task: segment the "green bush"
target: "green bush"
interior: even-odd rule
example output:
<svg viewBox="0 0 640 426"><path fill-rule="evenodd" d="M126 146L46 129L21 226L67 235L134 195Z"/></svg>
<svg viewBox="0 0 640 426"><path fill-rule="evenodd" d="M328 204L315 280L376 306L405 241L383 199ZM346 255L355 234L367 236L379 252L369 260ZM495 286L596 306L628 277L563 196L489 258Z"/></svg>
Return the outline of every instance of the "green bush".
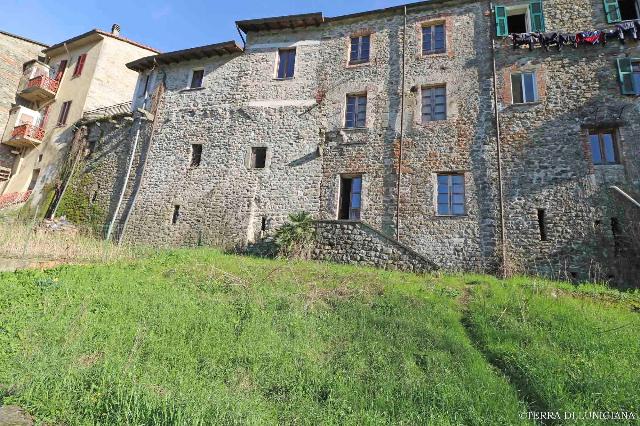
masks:
<svg viewBox="0 0 640 426"><path fill-rule="evenodd" d="M283 225L276 233L276 243L278 246L279 255L283 257L309 258L313 247L313 243L315 236L315 226L311 215L305 211L289 215L289 222Z"/></svg>

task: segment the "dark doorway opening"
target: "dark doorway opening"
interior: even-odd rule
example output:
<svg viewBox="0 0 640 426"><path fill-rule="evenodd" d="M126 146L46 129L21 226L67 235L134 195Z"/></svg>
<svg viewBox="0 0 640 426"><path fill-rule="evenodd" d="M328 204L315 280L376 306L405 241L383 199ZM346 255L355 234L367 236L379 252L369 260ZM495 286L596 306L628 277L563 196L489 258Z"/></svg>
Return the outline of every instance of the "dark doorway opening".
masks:
<svg viewBox="0 0 640 426"><path fill-rule="evenodd" d="M636 0L618 0L618 6L620 10L620 16L623 21L628 20L633 20L638 19L638 13L636 4Z"/></svg>
<svg viewBox="0 0 640 426"><path fill-rule="evenodd" d="M360 220L361 204L361 200L362 180L361 176L342 176L341 181L339 211L338 218L342 220Z"/></svg>

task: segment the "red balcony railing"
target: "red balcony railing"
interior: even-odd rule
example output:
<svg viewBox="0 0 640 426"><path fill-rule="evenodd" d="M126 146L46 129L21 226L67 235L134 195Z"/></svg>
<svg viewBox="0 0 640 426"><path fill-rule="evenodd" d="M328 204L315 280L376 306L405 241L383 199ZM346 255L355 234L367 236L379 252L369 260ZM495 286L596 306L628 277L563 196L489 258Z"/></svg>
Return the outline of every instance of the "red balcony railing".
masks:
<svg viewBox="0 0 640 426"><path fill-rule="evenodd" d="M28 138L35 139L39 141L42 141L44 137L44 129L39 127L34 126L30 124L21 124L23 125L16 126L13 131L11 135L12 138Z"/></svg>
<svg viewBox="0 0 640 426"><path fill-rule="evenodd" d="M58 81L47 76L42 75L34 78L28 81L26 88L27 89L35 87L39 87L47 90L53 93L56 93L58 89L59 83Z"/></svg>

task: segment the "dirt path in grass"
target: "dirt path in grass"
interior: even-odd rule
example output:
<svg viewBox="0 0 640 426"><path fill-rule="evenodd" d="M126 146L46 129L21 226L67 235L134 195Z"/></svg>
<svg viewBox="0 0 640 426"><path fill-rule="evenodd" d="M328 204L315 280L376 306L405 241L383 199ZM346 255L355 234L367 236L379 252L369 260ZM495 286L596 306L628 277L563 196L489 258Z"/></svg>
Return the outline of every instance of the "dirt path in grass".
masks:
<svg viewBox="0 0 640 426"><path fill-rule="evenodd" d="M478 337L474 332L473 328L470 321L470 314L469 305L472 298L472 288L479 285L466 285L461 295L458 300L460 304L462 314L461 323L469 340L475 349L480 353L496 374L501 376L516 392L520 400L528 407L528 411L546 412L550 410L542 404L535 394L530 391L527 383L519 380L509 375L488 353L480 342ZM542 424L554 424L553 420Z"/></svg>

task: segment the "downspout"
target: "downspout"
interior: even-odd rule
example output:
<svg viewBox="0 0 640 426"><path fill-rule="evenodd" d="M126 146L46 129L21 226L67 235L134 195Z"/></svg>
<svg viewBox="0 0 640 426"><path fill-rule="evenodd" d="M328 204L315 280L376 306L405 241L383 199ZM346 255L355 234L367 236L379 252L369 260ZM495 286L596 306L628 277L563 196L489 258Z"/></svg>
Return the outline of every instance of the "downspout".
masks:
<svg viewBox="0 0 640 426"><path fill-rule="evenodd" d="M405 83L405 63L406 41L407 19L407 8L405 4L403 9L404 21L403 25L402 52L401 81L401 95L400 118L400 127L399 148L397 174L397 190L396 213L396 240L400 242L400 196L402 171L403 149L404 127Z"/></svg>
<svg viewBox="0 0 640 426"><path fill-rule="evenodd" d="M124 179L115 211L109 224L105 240L108 241L110 240L114 224L117 217L119 213L126 190L127 185L131 172L133 164L134 159L136 154L138 141L139 139L142 122L142 117L140 114L137 118L137 128L136 133L132 147L131 153L128 164L126 173Z"/></svg>
<svg viewBox="0 0 640 426"><path fill-rule="evenodd" d="M502 275L504 279L508 276L506 238L503 183L502 176L501 141L500 125L498 105L498 91L496 64L495 43L490 24L489 26L489 35L491 43L492 63L494 102L495 113L494 116L494 122L496 134L496 155L498 182L498 195L500 222L500 237L502 266ZM495 11L493 3L490 1L490 9L495 22Z"/></svg>

